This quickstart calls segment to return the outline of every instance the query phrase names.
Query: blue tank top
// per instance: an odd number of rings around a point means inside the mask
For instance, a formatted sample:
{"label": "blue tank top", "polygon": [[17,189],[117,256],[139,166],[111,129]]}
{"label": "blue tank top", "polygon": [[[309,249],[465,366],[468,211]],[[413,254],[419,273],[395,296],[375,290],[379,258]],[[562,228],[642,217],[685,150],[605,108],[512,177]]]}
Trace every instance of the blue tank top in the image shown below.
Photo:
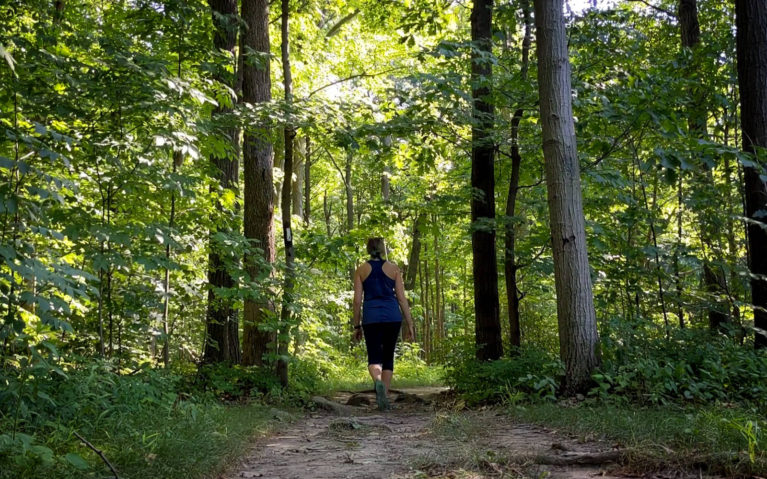
{"label": "blue tank top", "polygon": [[372,269],[370,274],[366,277],[362,284],[364,293],[363,302],[363,314],[362,323],[365,324],[387,322],[401,322],[402,318],[398,302],[394,290],[395,281],[387,276],[382,269],[384,261],[380,260],[371,260],[367,262],[370,264]]}

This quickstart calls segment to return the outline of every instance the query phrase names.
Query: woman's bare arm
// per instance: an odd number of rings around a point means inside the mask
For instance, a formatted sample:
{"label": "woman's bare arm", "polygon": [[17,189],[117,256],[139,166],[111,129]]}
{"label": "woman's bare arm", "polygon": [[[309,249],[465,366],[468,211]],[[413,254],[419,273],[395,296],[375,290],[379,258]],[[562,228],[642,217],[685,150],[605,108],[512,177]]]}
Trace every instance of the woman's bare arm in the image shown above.
{"label": "woman's bare arm", "polygon": [[406,296],[401,272],[397,267],[397,271],[395,281],[395,294],[402,312],[405,323],[405,329],[403,332],[403,340],[408,341],[415,341],[415,334],[414,327],[408,302]]}
{"label": "woman's bare arm", "polygon": [[353,325],[355,326],[360,325],[361,317],[361,308],[363,293],[363,288],[362,281],[359,267],[355,272],[354,277],[354,288],[353,311]]}

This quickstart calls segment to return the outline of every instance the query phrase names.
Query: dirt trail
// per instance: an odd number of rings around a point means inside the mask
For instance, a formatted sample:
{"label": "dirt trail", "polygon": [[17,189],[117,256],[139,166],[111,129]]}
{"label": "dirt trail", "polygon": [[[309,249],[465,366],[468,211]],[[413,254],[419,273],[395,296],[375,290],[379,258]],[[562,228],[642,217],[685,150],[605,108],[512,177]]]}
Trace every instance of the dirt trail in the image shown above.
{"label": "dirt trail", "polygon": [[496,411],[453,411],[445,408],[443,388],[420,388],[391,392],[395,410],[383,414],[375,410],[374,392],[340,393],[323,404],[327,410],[312,414],[276,435],[261,441],[241,463],[225,477],[229,479],[252,478],[297,479],[354,479],[481,478],[545,477],[552,478],[628,477],[613,474],[620,468],[611,462],[621,454],[606,444],[592,442],[586,443],[535,426],[515,424],[506,416]]}

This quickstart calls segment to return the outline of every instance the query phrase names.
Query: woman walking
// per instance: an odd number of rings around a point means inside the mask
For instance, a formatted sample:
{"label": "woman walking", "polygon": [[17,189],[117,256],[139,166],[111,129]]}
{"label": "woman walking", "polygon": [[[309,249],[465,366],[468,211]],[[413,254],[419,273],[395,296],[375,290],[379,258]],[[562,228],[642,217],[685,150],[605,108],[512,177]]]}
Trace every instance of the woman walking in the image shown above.
{"label": "woman walking", "polygon": [[415,337],[413,323],[405,293],[403,280],[399,267],[385,259],[386,250],[383,238],[378,237],[367,239],[367,250],[371,258],[356,269],[354,276],[354,291],[353,314],[354,338],[357,342],[362,338],[363,330],[368,356],[368,370],[375,384],[376,400],[379,410],[389,410],[387,394],[392,380],[394,361],[394,351],[404,316],[405,324],[402,340],[413,341]]}

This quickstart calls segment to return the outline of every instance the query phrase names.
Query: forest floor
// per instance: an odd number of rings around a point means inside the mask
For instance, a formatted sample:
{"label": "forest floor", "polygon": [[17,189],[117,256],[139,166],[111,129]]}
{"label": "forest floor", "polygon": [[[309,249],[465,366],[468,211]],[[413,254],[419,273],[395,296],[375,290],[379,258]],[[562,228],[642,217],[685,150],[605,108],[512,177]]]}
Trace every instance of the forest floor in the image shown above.
{"label": "forest floor", "polygon": [[492,408],[467,410],[443,388],[412,388],[404,390],[391,390],[394,410],[384,413],[376,411],[374,392],[340,392],[330,398],[314,398],[321,410],[310,414],[273,436],[259,440],[248,454],[226,474],[218,477],[228,479],[253,478],[291,479],[392,478],[398,479],[439,478],[463,479],[531,477],[536,478],[614,478],[637,477],[650,478],[687,477],[679,471],[643,472],[629,466],[620,447],[603,441],[587,440],[538,426],[517,423],[501,410]]}

